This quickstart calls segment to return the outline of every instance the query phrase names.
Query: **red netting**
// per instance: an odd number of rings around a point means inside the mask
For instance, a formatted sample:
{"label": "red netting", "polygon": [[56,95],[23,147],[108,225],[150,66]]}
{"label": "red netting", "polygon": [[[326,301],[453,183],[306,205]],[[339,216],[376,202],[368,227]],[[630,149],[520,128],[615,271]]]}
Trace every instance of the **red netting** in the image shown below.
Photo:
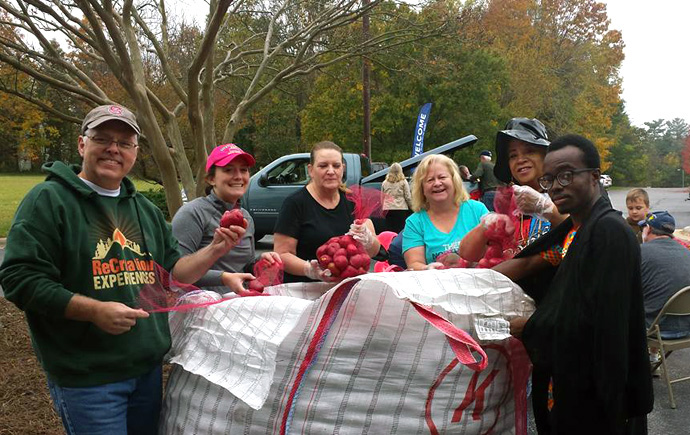
{"label": "red netting", "polygon": [[377,189],[363,187],[359,185],[354,185],[349,187],[345,197],[356,205],[353,212],[356,221],[359,225],[362,222],[357,222],[372,217],[381,217],[385,216],[386,212],[382,207],[382,192]]}
{"label": "red netting", "polygon": [[148,312],[186,311],[197,308],[213,305],[231,298],[223,298],[219,295],[212,292],[202,291],[194,285],[181,283],[173,279],[171,275],[161,266],[154,262],[154,282],[143,285],[140,289],[137,301],[138,307]]}
{"label": "red netting", "polygon": [[500,214],[504,214],[510,217],[516,227],[519,220],[520,213],[515,201],[513,186],[502,186],[497,188],[494,200],[494,211]]}
{"label": "red netting", "polygon": [[437,262],[443,263],[444,269],[455,268],[467,268],[470,264],[468,261],[460,257],[457,252],[453,251],[441,253],[436,259],[436,263]]}
{"label": "red netting", "polygon": [[[253,272],[255,279],[248,282],[248,286],[249,292],[255,292],[262,293],[265,287],[277,285],[283,283],[284,275],[284,267],[283,263],[275,262],[272,264],[268,261],[264,259],[261,259],[254,265]],[[244,296],[248,296],[251,294],[243,295]]]}
{"label": "red netting", "polygon": [[482,268],[490,268],[504,261],[513,257],[516,251],[517,244],[514,236],[515,230],[519,224],[519,213],[514,196],[512,186],[506,187],[499,187],[496,192],[494,203],[495,212],[507,217],[507,219],[496,220],[489,225],[484,234],[488,240],[488,247],[484,256],[479,262],[477,267]]}

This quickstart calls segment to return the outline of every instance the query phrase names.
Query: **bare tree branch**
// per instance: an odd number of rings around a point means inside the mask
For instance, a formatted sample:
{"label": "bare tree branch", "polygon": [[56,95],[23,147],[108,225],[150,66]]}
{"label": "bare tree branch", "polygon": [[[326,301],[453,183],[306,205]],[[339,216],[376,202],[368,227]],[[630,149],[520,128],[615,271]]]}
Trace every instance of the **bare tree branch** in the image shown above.
{"label": "bare tree branch", "polygon": [[[187,103],[187,95],[180,83],[177,79],[171,68],[168,57],[167,40],[167,21],[163,20],[163,45],[160,44],[155,36],[146,23],[136,11],[134,11],[133,15],[137,23],[152,44],[160,62],[164,73],[174,90],[182,102]],[[161,9],[163,17],[165,17],[164,6],[164,2],[161,2]]]}

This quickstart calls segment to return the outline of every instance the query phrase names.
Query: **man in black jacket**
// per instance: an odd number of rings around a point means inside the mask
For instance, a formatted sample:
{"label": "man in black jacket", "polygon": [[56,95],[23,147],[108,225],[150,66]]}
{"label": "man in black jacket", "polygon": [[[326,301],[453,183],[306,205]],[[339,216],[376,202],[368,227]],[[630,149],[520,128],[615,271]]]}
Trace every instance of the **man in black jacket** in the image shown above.
{"label": "man in black jacket", "polygon": [[[514,259],[494,268],[518,282],[537,303],[537,311],[525,322],[514,322],[515,336],[520,334],[534,365],[534,412],[540,434],[629,434],[646,433],[646,414],[652,410],[653,398],[650,370],[647,353],[640,273],[640,251],[638,243],[622,218],[600,194],[600,157],[592,142],[578,135],[566,135],[552,142],[544,162],[544,174],[539,180],[541,187],[547,191],[561,214],[571,214],[564,222],[526,248]],[[553,409],[547,411],[548,383],[553,387]]]}

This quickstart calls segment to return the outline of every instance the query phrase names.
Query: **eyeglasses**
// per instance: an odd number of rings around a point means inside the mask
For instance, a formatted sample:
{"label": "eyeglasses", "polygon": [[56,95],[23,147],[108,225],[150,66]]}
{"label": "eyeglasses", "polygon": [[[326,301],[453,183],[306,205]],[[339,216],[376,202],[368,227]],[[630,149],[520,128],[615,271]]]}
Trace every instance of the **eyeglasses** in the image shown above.
{"label": "eyeglasses", "polygon": [[124,141],[119,141],[109,137],[97,136],[85,136],[87,137],[96,144],[103,147],[108,147],[110,144],[115,143],[119,150],[124,150],[129,151],[139,146],[135,143]]}
{"label": "eyeglasses", "polygon": [[558,182],[562,187],[566,187],[572,183],[574,174],[599,170],[599,168],[583,168],[581,169],[565,170],[558,173],[555,177],[552,175],[545,175],[537,179],[541,188],[548,190],[552,187],[554,183],[554,179],[558,181]]}

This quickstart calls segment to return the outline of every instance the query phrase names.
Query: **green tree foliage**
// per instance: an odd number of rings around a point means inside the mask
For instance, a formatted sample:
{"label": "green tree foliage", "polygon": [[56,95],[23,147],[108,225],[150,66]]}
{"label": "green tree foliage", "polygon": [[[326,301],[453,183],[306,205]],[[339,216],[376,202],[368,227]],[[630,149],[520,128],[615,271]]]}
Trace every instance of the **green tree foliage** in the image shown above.
{"label": "green tree foliage", "polygon": [[[456,153],[455,160],[474,169],[479,149],[493,149],[496,134],[510,117],[537,117],[547,125],[551,138],[574,131],[595,141],[604,159],[603,167],[618,185],[680,185],[681,150],[689,127],[683,119],[650,121],[642,128],[632,127],[621,98],[620,64],[623,58],[622,33],[610,27],[605,5],[594,0],[440,0],[424,2],[371,1],[371,40],[362,42],[362,2],[278,1],[209,2],[210,10],[226,9],[214,40],[205,30],[179,17],[165,15],[164,2],[109,3],[112,14],[92,0],[62,7],[58,0],[49,0],[54,9],[34,0],[23,0],[0,7],[13,13],[1,17],[7,24],[0,32],[0,117],[0,155],[5,163],[23,152],[39,163],[45,158],[77,161],[75,124],[91,106],[116,101],[134,108],[143,116],[154,118],[142,143],[137,171],[145,178],[196,187],[208,148],[230,139],[255,155],[260,166],[285,153],[305,151],[316,141],[330,139],[352,152],[362,151],[362,56],[371,60],[371,115],[373,160],[392,162],[409,158],[418,110],[423,103],[433,103],[425,140],[426,150],[472,133],[480,139],[476,146]],[[42,38],[35,49],[17,37],[35,17],[54,22],[64,10],[73,11],[61,28],[66,42],[59,44]],[[82,17],[84,11],[99,11],[98,16]],[[178,189],[165,189],[168,202]],[[146,95],[135,91],[144,85]]]}

